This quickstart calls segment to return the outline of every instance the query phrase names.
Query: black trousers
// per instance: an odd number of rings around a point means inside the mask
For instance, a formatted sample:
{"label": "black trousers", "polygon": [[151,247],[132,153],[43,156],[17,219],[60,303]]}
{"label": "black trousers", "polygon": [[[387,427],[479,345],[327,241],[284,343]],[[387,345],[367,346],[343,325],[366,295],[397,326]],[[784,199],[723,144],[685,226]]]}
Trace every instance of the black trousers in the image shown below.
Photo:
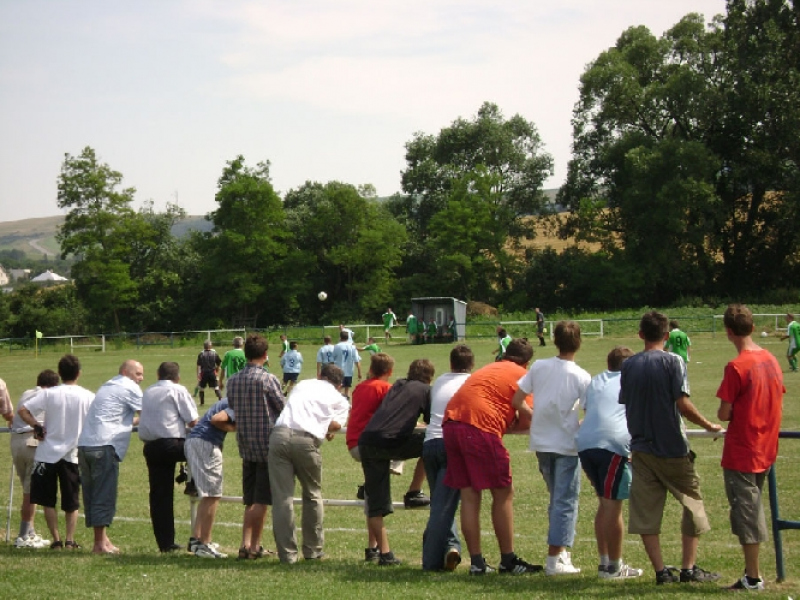
{"label": "black trousers", "polygon": [[145,442],[143,448],[143,452],[148,470],[150,489],[149,496],[150,514],[153,530],[160,551],[169,551],[175,542],[174,507],[175,467],[178,462],[185,462],[184,444],[185,440],[181,438],[176,439],[161,439]]}

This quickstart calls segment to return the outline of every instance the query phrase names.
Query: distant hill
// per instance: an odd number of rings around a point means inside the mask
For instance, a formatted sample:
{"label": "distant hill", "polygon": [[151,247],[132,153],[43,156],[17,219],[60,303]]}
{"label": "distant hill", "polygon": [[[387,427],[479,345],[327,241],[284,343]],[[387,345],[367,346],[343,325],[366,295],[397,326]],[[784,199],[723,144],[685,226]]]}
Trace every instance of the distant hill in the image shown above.
{"label": "distant hill", "polygon": [[[60,248],[55,238],[58,228],[64,222],[64,215],[57,216],[0,222],[0,250],[19,250],[32,257],[39,257],[46,254],[54,257],[60,253]],[[213,225],[202,216],[190,215],[173,227],[173,234],[179,237],[186,235],[190,231],[210,231]],[[554,203],[557,189],[549,189],[543,191],[550,201]],[[563,244],[555,240],[549,240],[558,247]],[[546,236],[542,237],[536,245],[541,245]]]}
{"label": "distant hill", "polygon": [[[56,257],[61,251],[55,237],[59,226],[64,222],[64,216],[49,217],[0,222],[0,250],[19,250],[31,256],[39,256],[45,254]],[[210,222],[206,221],[204,216],[189,216],[172,228],[175,236],[185,236],[190,230],[203,231],[210,231],[212,226]]]}

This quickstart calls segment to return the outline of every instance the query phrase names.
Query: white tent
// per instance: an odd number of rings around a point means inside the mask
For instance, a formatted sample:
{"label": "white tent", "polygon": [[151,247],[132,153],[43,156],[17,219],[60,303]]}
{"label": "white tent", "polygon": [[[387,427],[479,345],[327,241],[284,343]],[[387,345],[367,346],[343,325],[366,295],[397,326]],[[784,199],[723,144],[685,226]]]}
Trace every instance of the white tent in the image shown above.
{"label": "white tent", "polygon": [[40,283],[51,282],[68,281],[68,279],[51,271],[52,270],[48,270],[31,279],[31,282]]}

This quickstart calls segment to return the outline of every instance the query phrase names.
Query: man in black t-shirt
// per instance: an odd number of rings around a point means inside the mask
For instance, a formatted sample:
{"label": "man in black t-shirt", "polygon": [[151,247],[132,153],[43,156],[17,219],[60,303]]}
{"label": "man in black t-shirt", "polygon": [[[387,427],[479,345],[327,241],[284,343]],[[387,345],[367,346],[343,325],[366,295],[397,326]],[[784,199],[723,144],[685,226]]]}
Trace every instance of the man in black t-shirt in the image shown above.
{"label": "man in black t-shirt", "polygon": [[200,404],[204,405],[204,391],[207,386],[213,388],[218,400],[221,399],[220,389],[217,374],[219,367],[221,363],[221,359],[217,353],[212,347],[212,343],[209,339],[204,342],[204,350],[197,356],[197,378],[198,380]]}

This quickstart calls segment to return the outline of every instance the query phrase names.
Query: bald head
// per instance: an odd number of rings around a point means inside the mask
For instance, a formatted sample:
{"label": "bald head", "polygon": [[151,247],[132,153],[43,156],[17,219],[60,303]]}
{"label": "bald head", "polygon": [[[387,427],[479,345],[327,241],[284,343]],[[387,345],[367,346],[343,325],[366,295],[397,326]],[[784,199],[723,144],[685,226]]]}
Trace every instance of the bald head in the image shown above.
{"label": "bald head", "polygon": [[142,364],[134,360],[127,360],[120,365],[119,374],[126,377],[138,384],[143,380],[143,368]]}

